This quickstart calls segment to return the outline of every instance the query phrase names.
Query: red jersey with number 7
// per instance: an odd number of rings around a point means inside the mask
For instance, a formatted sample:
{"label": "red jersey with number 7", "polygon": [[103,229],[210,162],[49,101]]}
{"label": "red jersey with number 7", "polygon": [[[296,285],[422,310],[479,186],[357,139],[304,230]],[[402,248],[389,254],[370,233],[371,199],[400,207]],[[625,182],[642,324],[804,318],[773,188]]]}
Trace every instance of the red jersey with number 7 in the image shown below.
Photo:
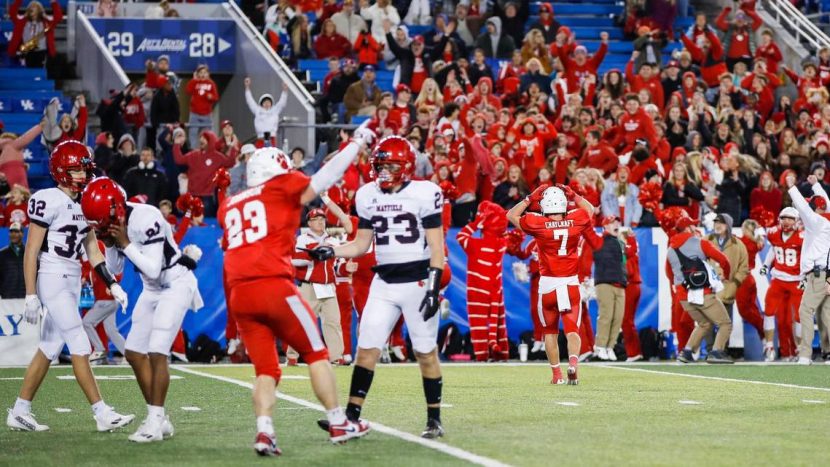
{"label": "red jersey with number 7", "polygon": [[220,226],[224,229],[224,241],[227,246],[224,257],[224,271],[228,286],[232,287],[242,282],[268,278],[282,278],[293,280],[294,272],[291,260],[295,250],[296,233],[300,226],[302,206],[301,199],[303,193],[309,185],[311,179],[299,171],[292,171],[275,177],[260,185],[248,189],[225,199],[217,215]]}
{"label": "red jersey with number 7", "polygon": [[521,218],[520,225],[523,231],[536,239],[539,255],[541,276],[558,277],[565,277],[576,276],[578,272],[579,254],[578,250],[580,239],[584,237],[593,250],[600,247],[602,240],[593,230],[593,224],[590,216],[584,209],[576,209],[568,212],[562,220],[555,220],[543,215],[532,213],[528,213]]}

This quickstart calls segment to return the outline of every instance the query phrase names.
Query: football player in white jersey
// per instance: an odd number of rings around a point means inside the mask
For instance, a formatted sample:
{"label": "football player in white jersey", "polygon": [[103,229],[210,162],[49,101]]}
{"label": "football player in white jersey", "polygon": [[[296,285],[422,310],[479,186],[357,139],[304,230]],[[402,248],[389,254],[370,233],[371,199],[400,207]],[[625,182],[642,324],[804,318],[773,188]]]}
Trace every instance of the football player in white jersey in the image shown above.
{"label": "football player in white jersey", "polygon": [[157,441],[172,436],[173,427],[163,408],[169,386],[169,369],[168,358],[172,344],[188,309],[198,310],[203,305],[195,275],[191,272],[196,266],[195,260],[181,253],[174,239],[171,227],[157,208],[149,205],[127,202],[124,190],[109,178],[101,177],[90,182],[84,191],[81,206],[88,221],[100,234],[105,244],[107,265],[117,274],[123,271],[125,257],[129,259],[140,273],[144,288],[134,307],[132,315],[132,325],[125,344],[125,357],[132,367],[148,408],[148,416],[129,440],[139,443]]}
{"label": "football player in white jersey", "polygon": [[19,395],[12,409],[8,410],[7,425],[14,430],[33,431],[47,431],[49,427],[38,423],[31,412],[31,404],[52,362],[60,353],[66,343],[70,351],[74,375],[91,406],[98,431],[111,431],[131,423],[135,415],[121,415],[104,403],[89,363],[90,343],[84,330],[79,310],[81,283],[81,257],[85,251],[93,268],[108,287],[115,300],[126,310],[127,296],[108,270],[96,239],[81,211],[79,195],[91,177],[94,166],[89,148],[75,140],[58,144],[50,156],[50,174],[59,187],[37,191],[29,200],[28,209],[30,224],[24,258],[24,275],[26,290],[24,317],[27,323],[36,325],[42,314],[43,319],[39,348],[26,371]]}
{"label": "football player in white jersey", "polygon": [[442,216],[443,199],[441,189],[430,181],[411,181],[415,166],[415,150],[407,140],[398,136],[388,136],[378,143],[371,157],[375,183],[364,184],[356,193],[356,206],[359,220],[357,237],[352,242],[335,247],[320,246],[311,251],[319,260],[333,257],[354,258],[365,254],[374,241],[377,264],[366,306],[360,319],[356,365],[353,371],[347,417],[353,421],[359,420],[361,409],[372,382],[377,361],[397,320],[403,314],[421,372],[427,405],[427,425],[421,436],[425,438],[436,438],[444,435],[440,417],[442,378],[436,343],[439,323],[439,292],[444,263]]}

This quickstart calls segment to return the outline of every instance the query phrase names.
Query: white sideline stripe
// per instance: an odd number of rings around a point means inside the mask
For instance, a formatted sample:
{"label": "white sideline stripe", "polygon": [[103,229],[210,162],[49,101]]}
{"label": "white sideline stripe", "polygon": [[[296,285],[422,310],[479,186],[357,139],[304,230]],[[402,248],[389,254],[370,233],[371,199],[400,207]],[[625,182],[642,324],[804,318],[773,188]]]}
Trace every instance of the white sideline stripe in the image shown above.
{"label": "white sideline stripe", "polygon": [[596,365],[600,367],[620,370],[646,373],[702,379],[726,382],[731,382],[752,384],[774,386],[787,388],[813,390],[817,391],[830,392],[830,388],[795,385],[795,384],[769,382],[761,381],[719,377],[678,373],[637,368],[630,368],[621,366],[603,365]]}
{"label": "white sideline stripe", "polygon": [[[453,457],[478,465],[489,467],[510,467],[509,465],[496,460],[474,454],[462,449],[432,440],[427,439],[386,426],[376,422],[369,422],[372,430],[402,439],[446,454]],[[170,367],[182,372],[217,380],[244,387],[253,390],[253,384],[225,377],[202,372],[180,366]],[[287,395],[277,391],[278,398],[309,408],[323,412],[325,408],[317,404],[302,399]]]}

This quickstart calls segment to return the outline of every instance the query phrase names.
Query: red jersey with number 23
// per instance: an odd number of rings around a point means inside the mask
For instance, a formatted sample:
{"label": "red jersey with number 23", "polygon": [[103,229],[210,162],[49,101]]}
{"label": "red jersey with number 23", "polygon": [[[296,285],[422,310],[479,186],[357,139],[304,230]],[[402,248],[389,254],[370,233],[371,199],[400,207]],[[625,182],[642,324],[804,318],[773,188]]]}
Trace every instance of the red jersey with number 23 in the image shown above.
{"label": "red jersey with number 23", "polygon": [[578,248],[580,240],[583,236],[594,250],[601,245],[602,239],[594,232],[592,221],[588,213],[582,209],[568,211],[563,220],[555,220],[539,214],[529,213],[523,216],[520,221],[520,225],[523,231],[536,239],[539,255],[541,276],[554,277],[568,277],[577,275],[579,259]]}
{"label": "red jersey with number 23", "polygon": [[248,189],[226,199],[220,208],[217,216],[221,227],[224,229],[224,240],[227,246],[224,258],[224,271],[230,288],[242,282],[270,278],[282,278],[293,280],[294,270],[291,261],[295,249],[296,233],[299,228],[302,208],[301,197],[310,182],[310,178],[298,171],[293,171],[275,177],[260,185]]}

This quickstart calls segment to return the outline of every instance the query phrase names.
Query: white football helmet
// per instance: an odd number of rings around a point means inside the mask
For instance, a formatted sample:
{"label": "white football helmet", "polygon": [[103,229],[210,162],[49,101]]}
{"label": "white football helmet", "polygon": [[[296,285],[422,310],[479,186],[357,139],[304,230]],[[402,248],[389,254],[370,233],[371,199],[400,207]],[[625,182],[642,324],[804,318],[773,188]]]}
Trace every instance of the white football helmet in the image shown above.
{"label": "white football helmet", "polygon": [[780,212],[778,218],[785,218],[783,217],[792,218],[798,220],[800,216],[798,212],[795,208],[791,207],[784,207]]}
{"label": "white football helmet", "polygon": [[270,147],[264,147],[256,150],[247,162],[246,171],[247,185],[250,187],[261,185],[273,177],[287,173],[292,169],[292,162],[288,155],[278,148]]}
{"label": "white football helmet", "polygon": [[543,214],[563,214],[567,212],[568,201],[564,192],[559,187],[549,187],[544,191],[543,196],[540,202],[541,209]]}

